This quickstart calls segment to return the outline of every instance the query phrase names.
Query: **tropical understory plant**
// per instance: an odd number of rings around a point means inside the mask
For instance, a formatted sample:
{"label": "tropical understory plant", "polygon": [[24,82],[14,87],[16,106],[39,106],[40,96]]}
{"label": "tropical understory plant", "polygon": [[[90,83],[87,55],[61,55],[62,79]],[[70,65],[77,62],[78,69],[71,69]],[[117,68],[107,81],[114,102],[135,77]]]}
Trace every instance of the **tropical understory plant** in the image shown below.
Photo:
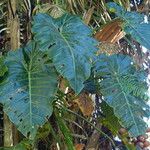
{"label": "tropical understory plant", "polygon": [[[22,42],[25,44],[16,50],[3,52],[0,58],[0,102],[2,105],[3,111],[9,118],[19,132],[15,136],[19,137],[18,144],[12,147],[1,148],[4,149],[29,150],[36,149],[45,149],[78,150],[94,148],[113,149],[119,148],[132,150],[141,148],[133,142],[139,136],[146,134],[148,126],[144,119],[150,117],[150,108],[147,103],[149,99],[147,78],[148,74],[148,69],[144,64],[149,63],[144,60],[139,64],[137,54],[139,50],[136,46],[142,47],[143,45],[149,52],[150,46],[150,27],[148,16],[145,20],[146,15],[136,12],[128,11],[123,8],[124,3],[120,3],[122,6],[112,2],[106,4],[107,13],[112,20],[98,32],[93,36],[92,24],[88,25],[84,23],[81,17],[76,15],[73,11],[74,6],[72,6],[69,13],[58,7],[59,3],[56,5],[42,5],[38,4],[33,10],[34,14],[32,20],[31,31],[29,31],[30,24],[26,24],[28,28],[24,31],[30,38]],[[115,46],[114,41],[118,41],[123,39],[132,50],[133,55],[127,52],[125,54],[123,45]],[[113,35],[112,39],[108,43],[109,34]],[[140,51],[140,57],[145,56],[144,52]],[[57,9],[58,14],[54,16],[54,9]],[[122,142],[118,142],[115,137],[119,138]],[[92,18],[94,23],[96,18]],[[120,133],[121,128],[124,132]],[[48,11],[44,11],[46,7]],[[24,37],[24,33],[20,34]]]}

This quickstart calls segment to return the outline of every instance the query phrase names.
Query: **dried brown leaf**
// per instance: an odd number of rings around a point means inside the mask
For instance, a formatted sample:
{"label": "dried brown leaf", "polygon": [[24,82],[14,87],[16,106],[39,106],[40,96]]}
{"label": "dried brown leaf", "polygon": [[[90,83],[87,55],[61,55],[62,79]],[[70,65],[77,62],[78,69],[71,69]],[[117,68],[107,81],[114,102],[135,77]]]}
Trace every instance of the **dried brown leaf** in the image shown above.
{"label": "dried brown leaf", "polygon": [[84,116],[91,116],[93,112],[94,108],[94,104],[92,100],[89,96],[89,94],[85,93],[81,93],[78,97],[78,98],[74,100],[75,104],[76,102],[77,104]]}
{"label": "dried brown leaf", "polygon": [[85,146],[84,144],[76,144],[75,146],[75,150],[83,150]]}
{"label": "dried brown leaf", "polygon": [[95,38],[99,41],[103,42],[114,43],[118,42],[123,36],[124,38],[125,33],[123,32],[121,28],[122,22],[119,20],[115,20],[107,24],[99,31],[95,34]]}

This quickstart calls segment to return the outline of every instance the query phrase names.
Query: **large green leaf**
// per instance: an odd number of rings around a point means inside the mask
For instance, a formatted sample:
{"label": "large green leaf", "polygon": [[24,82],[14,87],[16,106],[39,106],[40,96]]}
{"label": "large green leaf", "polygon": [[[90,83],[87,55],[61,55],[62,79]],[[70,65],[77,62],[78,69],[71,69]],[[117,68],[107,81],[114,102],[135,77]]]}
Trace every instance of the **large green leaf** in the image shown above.
{"label": "large green leaf", "polygon": [[91,62],[91,58],[95,57],[94,56],[94,52],[98,49],[96,47],[97,43],[91,36],[91,30],[85,25],[83,23],[78,17],[67,14],[66,14],[59,18],[55,19],[45,14],[39,14],[34,17],[34,20],[32,30],[34,34],[35,32],[35,40],[40,44],[41,50],[45,51],[48,50],[49,57],[50,56],[53,60],[54,64],[58,72],[63,76],[68,79],[72,88],[74,89],[76,93],[78,93],[82,90],[84,86],[83,84],[86,79],[90,76]]}
{"label": "large green leaf", "polygon": [[4,110],[11,120],[21,132],[27,137],[34,138],[38,127],[42,125],[46,122],[48,117],[52,114],[52,105],[53,97],[57,89],[57,77],[55,69],[52,65],[46,58],[42,52],[38,50],[38,49],[34,43],[29,43],[25,48],[14,51],[9,53],[6,59],[6,63],[9,72],[7,81],[1,83],[0,88],[1,93],[0,94],[0,101],[4,106]]}
{"label": "large green leaf", "polygon": [[147,126],[145,122],[143,121],[143,117],[149,117],[150,113],[150,108],[147,104],[145,99],[147,90],[147,85],[144,80],[143,75],[141,72],[136,71],[134,66],[130,64],[132,63],[132,61],[129,56],[119,55],[113,55],[111,56],[101,55],[96,63],[96,76],[103,80],[100,81],[100,83],[101,91],[104,97],[104,100],[112,107],[113,107],[115,115],[119,118],[121,125],[128,129],[132,136],[138,136],[144,134],[146,130]]}
{"label": "large green leaf", "polygon": [[109,4],[108,2],[108,9],[109,7],[110,11],[115,12],[115,14],[123,20],[124,20],[123,29],[127,34],[129,34],[142,45],[149,49],[150,49],[150,23],[145,22],[145,18],[144,15],[136,12],[130,12],[126,11],[120,6],[115,3],[110,2]]}

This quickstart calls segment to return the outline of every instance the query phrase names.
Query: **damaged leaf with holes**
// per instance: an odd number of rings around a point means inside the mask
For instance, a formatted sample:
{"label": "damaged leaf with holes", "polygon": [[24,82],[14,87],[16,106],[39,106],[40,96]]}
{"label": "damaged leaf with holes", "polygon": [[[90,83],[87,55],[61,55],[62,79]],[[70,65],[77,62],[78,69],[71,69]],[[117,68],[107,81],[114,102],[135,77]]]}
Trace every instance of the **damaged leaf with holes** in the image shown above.
{"label": "damaged leaf with holes", "polygon": [[96,46],[98,43],[95,39],[91,37],[92,33],[92,32],[89,27],[84,24],[80,19],[79,17],[67,14],[64,14],[62,17],[55,19],[50,16],[46,14],[37,14],[34,18],[33,24],[32,31],[35,35],[35,39],[40,45],[40,49],[43,51],[47,51],[48,54],[50,58],[52,58],[54,64],[58,72],[69,81],[70,85],[76,93],[80,93],[84,86],[84,81],[88,79],[90,75],[90,71],[92,66],[91,62],[94,57],[97,50]]}
{"label": "damaged leaf with holes", "polygon": [[103,94],[105,102],[114,109],[114,113],[118,118],[121,125],[127,129],[132,136],[136,137],[140,135],[145,134],[147,127],[146,121],[145,123],[143,119],[144,117],[149,119],[150,115],[150,108],[147,102],[148,97],[147,93],[148,89],[146,82],[144,80],[145,76],[142,71],[137,71],[132,63],[132,59],[129,56],[121,55],[122,54],[109,56],[103,54],[101,55],[100,55],[95,65],[96,67],[95,72],[96,72],[95,76],[101,79],[104,79],[99,82],[101,91],[100,92]]}
{"label": "damaged leaf with holes", "polygon": [[0,87],[1,91],[0,96],[0,101],[3,105],[4,112],[8,115],[10,119],[16,126],[21,133],[25,136],[33,139],[35,137],[38,127],[43,125],[47,121],[53,110],[52,105],[54,95],[57,89],[57,77],[55,69],[53,65],[49,59],[40,51],[39,51],[37,46],[34,42],[30,42],[26,47],[17,50],[17,51],[8,53],[5,63],[8,68],[9,73],[6,81],[1,84]]}

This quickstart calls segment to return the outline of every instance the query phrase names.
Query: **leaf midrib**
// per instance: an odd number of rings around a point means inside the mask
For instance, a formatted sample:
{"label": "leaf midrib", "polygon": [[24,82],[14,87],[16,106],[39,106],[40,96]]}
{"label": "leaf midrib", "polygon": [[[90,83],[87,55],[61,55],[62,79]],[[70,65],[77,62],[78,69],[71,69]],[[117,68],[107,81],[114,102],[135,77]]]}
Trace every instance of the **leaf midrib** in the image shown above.
{"label": "leaf midrib", "polygon": [[73,66],[74,73],[75,75],[75,80],[74,78],[75,84],[75,91],[77,91],[77,80],[76,67],[74,53],[72,52],[72,48],[69,43],[63,35],[62,33],[57,30],[57,28],[53,22],[52,24],[58,33],[62,38],[67,45],[71,54]]}
{"label": "leaf midrib", "polygon": [[140,135],[138,128],[138,127],[135,120],[134,115],[132,112],[132,110],[128,101],[127,96],[126,98],[126,93],[124,91],[121,83],[120,82],[118,77],[116,75],[116,79],[118,83],[121,88],[123,94],[125,98],[127,106],[128,106],[129,110],[130,113],[132,118],[133,118],[133,121],[134,123],[138,134]]}
{"label": "leaf midrib", "polygon": [[[137,125],[135,120],[134,115],[132,112],[131,105],[129,103],[128,99],[126,95],[126,92],[125,92],[123,87],[120,81],[118,76],[117,75],[121,73],[119,73],[120,71],[119,72],[120,68],[119,70],[120,66],[118,66],[118,70],[117,68],[116,72],[113,72],[114,76],[115,77],[117,81],[119,86],[120,86],[122,92],[125,98],[126,103],[128,108],[129,108],[129,113],[130,111],[131,116],[133,119],[133,121],[135,125],[136,130],[138,134],[139,136],[140,134],[140,133]],[[112,64],[111,63],[107,64],[111,66],[111,68],[113,68]],[[106,60],[109,62],[109,59]],[[117,63],[118,64],[119,64],[118,60]]]}
{"label": "leaf midrib", "polygon": [[32,58],[30,61],[28,73],[28,79],[29,93],[29,109],[30,123],[31,127],[32,125],[32,96],[31,91],[32,93],[31,86],[31,70],[32,62]]}

